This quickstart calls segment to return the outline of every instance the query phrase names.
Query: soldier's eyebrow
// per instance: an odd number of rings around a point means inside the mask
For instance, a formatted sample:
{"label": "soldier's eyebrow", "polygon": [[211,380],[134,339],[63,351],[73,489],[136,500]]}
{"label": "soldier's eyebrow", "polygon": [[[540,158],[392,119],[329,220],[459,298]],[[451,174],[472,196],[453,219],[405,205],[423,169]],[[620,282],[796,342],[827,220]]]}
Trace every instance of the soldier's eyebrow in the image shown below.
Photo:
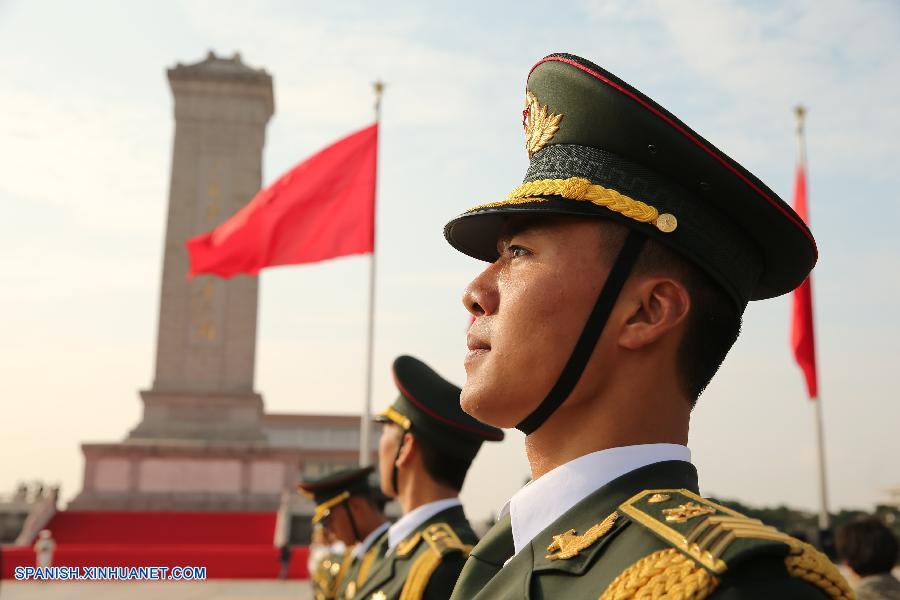
{"label": "soldier's eyebrow", "polygon": [[513,237],[522,231],[525,228],[520,228],[515,231],[511,232],[505,232],[500,235],[497,240],[497,253],[502,255],[509,246]]}
{"label": "soldier's eyebrow", "polygon": [[526,230],[545,225],[545,224],[534,216],[524,215],[522,216],[515,216],[504,219],[504,222],[500,234],[497,239],[497,249],[499,255],[509,244],[512,238]]}

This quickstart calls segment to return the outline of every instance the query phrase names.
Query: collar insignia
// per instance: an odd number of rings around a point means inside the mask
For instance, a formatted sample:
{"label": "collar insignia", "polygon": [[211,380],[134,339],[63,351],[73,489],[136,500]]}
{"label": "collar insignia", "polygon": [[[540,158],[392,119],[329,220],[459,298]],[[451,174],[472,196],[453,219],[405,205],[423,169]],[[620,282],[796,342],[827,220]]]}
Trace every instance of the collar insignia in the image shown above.
{"label": "collar insignia", "polygon": [[523,122],[526,138],[526,148],[528,152],[529,159],[552,139],[559,128],[559,124],[564,115],[549,112],[547,105],[541,105],[537,97],[529,90],[526,94],[525,109],[523,113]]}
{"label": "collar insignia", "polygon": [[396,555],[399,557],[405,557],[417,546],[422,536],[421,532],[417,532],[413,536],[402,541],[396,546]]}
{"label": "collar insignia", "polygon": [[594,525],[581,535],[577,535],[573,528],[561,534],[553,536],[553,542],[546,548],[549,553],[545,559],[553,560],[573,558],[607,534],[615,523],[618,517],[618,513],[614,512],[601,522]]}

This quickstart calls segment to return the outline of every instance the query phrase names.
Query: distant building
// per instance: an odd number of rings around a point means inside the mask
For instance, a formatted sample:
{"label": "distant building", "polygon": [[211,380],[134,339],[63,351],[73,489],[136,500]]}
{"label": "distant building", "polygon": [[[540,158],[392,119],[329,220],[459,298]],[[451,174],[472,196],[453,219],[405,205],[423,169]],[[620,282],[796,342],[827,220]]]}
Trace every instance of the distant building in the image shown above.
{"label": "distant building", "polygon": [[[263,418],[263,426],[270,444],[274,446],[296,448],[301,450],[301,461],[298,474],[303,477],[314,477],[321,476],[340,469],[355,467],[359,463],[360,418],[356,416],[300,414],[265,414]],[[377,449],[377,444],[373,444],[373,450]]]}

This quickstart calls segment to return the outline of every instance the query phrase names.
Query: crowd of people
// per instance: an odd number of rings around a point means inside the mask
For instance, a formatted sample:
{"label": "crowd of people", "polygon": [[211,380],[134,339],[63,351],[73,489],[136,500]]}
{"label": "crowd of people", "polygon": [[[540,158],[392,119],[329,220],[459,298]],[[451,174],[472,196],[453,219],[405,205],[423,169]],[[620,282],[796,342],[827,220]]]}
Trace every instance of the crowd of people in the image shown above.
{"label": "crowd of people", "polygon": [[839,527],[835,537],[836,549],[839,557],[849,570],[857,600],[900,600],[900,581],[891,573],[897,564],[898,554],[898,540],[892,531],[877,517],[865,517]]}

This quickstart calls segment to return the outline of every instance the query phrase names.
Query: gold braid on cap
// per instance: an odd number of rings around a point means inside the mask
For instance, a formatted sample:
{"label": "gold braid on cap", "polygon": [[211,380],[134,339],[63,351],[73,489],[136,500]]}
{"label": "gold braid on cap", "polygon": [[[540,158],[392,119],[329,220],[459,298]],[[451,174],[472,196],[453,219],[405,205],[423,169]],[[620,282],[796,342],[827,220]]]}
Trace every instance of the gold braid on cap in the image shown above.
{"label": "gold braid on cap", "polygon": [[411,423],[410,419],[392,407],[389,407],[377,416],[383,417],[398,425],[403,429],[407,431],[411,430]]}
{"label": "gold braid on cap", "polygon": [[535,202],[547,202],[543,195],[553,195],[576,201],[585,201],[603,207],[639,222],[652,224],[665,234],[676,230],[677,222],[675,216],[667,213],[662,214],[654,207],[609,188],[596,184],[585,178],[573,177],[565,179],[543,179],[524,183],[516,188],[502,201],[479,205],[466,212],[471,212],[481,209]]}
{"label": "gold braid on cap", "polygon": [[316,506],[315,512],[312,519],[313,524],[319,523],[323,519],[330,513],[330,509],[339,504],[349,499],[351,495],[349,491],[345,491],[340,494]]}

